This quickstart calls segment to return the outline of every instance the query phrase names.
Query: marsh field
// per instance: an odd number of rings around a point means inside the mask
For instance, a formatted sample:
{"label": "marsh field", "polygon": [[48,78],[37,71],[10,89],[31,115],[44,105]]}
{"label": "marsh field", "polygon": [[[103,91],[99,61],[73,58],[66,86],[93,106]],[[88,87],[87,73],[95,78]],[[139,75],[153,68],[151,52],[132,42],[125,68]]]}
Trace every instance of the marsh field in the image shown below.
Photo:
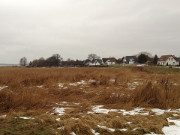
{"label": "marsh field", "polygon": [[180,68],[156,67],[135,67],[124,67],[94,68],[87,67],[85,68],[34,68],[12,67],[0,67],[0,135],[122,135],[160,134],[175,135],[180,133]]}

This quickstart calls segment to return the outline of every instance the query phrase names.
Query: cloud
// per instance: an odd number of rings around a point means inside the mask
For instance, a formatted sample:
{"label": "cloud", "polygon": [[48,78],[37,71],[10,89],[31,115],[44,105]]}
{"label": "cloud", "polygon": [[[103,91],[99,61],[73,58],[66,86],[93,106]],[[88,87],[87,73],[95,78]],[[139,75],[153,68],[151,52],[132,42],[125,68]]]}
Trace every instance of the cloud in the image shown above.
{"label": "cloud", "polygon": [[96,53],[102,57],[114,56],[118,58],[127,55],[135,54],[141,51],[148,51],[153,54],[174,54],[179,56],[180,45],[180,40],[178,36],[180,35],[180,8],[179,10],[180,1],[178,0],[171,1],[167,0],[153,0],[149,1],[141,0],[81,0],[52,0],[54,1],[46,0],[25,0],[0,0],[0,19],[1,17],[0,26],[0,63],[18,63],[20,57],[26,56],[30,60],[41,57],[41,56],[46,58],[50,56],[54,53],[60,53],[64,58],[81,59],[85,59],[89,53]]}

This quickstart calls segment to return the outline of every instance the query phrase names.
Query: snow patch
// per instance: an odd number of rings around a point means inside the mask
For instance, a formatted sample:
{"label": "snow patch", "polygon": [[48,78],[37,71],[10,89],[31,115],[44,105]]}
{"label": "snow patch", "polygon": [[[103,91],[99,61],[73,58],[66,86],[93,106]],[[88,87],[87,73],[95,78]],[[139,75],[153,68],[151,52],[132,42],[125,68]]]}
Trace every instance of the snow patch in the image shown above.
{"label": "snow patch", "polygon": [[168,119],[168,122],[172,122],[176,125],[169,125],[169,127],[167,126],[163,127],[163,129],[162,130],[165,135],[179,135],[180,133],[180,119],[178,120],[170,120],[168,117],[167,121]]}
{"label": "snow patch", "polygon": [[0,86],[0,91],[8,87],[9,86],[2,86],[1,88]]}
{"label": "snow patch", "polygon": [[99,133],[92,129],[91,128],[91,132],[95,135],[99,135]]}
{"label": "snow patch", "polygon": [[129,129],[117,129],[120,131],[127,131]]}
{"label": "snow patch", "polygon": [[[65,110],[68,109],[72,109],[70,108],[62,108],[56,107],[58,108],[54,108],[54,111],[56,115],[61,116],[65,114]],[[53,112],[53,114],[54,114],[54,113]]]}
{"label": "snow patch", "polygon": [[180,116],[177,114],[171,114],[176,117],[176,116]]}
{"label": "snow patch", "polygon": [[93,106],[92,108],[93,112],[90,112],[89,110],[88,114],[92,114],[95,113],[100,114],[98,113],[107,114],[110,112],[118,112],[118,110],[116,109],[105,109],[101,108],[104,106],[102,105],[96,105],[98,106]]}
{"label": "snow patch", "polygon": [[80,105],[80,103],[72,103],[75,105]]}
{"label": "snow patch", "polygon": [[38,88],[43,88],[43,85],[39,85],[41,86],[35,86]]}
{"label": "snow patch", "polygon": [[149,112],[144,112],[144,110],[143,112],[144,108],[135,108],[134,110],[128,111],[127,111],[123,109],[119,110],[122,111],[118,113],[123,113],[123,115],[149,115]]}
{"label": "snow patch", "polygon": [[138,127],[136,128],[135,128],[131,131],[136,131],[136,130],[141,128]]}
{"label": "snow patch", "polygon": [[6,118],[8,116],[6,115],[1,115],[0,118]]}
{"label": "snow patch", "polygon": [[107,126],[103,126],[97,125],[99,128],[106,129],[112,132],[116,131],[114,130],[116,129],[105,127]]}
{"label": "snow patch", "polygon": [[62,127],[56,128],[59,130],[64,130],[64,126]]}
{"label": "snow patch", "polygon": [[27,120],[31,119],[35,119],[31,117],[18,117],[18,118]]}
{"label": "snow patch", "polygon": [[95,83],[97,81],[92,79],[91,79],[87,82],[91,83]]}
{"label": "snow patch", "polygon": [[176,86],[180,85],[180,84],[176,83],[174,83],[172,84]]}
{"label": "snow patch", "polygon": [[69,83],[70,86],[75,86],[88,84],[83,80],[79,81],[81,82]]}
{"label": "snow patch", "polygon": [[115,82],[115,79],[110,79],[109,81],[113,83]]}
{"label": "snow patch", "polygon": [[138,82],[131,82],[133,83],[128,82],[127,84],[128,86],[128,90],[135,90],[136,88],[140,83]]}
{"label": "snow patch", "polygon": [[64,89],[64,90],[69,88],[66,86],[65,87],[63,83],[59,83],[58,85],[59,89]]}
{"label": "snow patch", "polygon": [[60,118],[57,118],[56,121],[60,121]]}
{"label": "snow patch", "polygon": [[63,88],[64,86],[64,84],[63,83],[59,83],[58,86],[59,88]]}
{"label": "snow patch", "polygon": [[73,132],[71,132],[70,135],[77,135]]}
{"label": "snow patch", "polygon": [[[133,109],[134,110],[127,111],[123,109],[105,109],[104,110],[103,105],[97,105],[92,107],[92,111],[89,111],[86,113],[91,114],[108,114],[110,112],[115,112],[122,113],[124,115],[150,115],[150,113],[152,110],[153,113],[154,111],[155,115],[161,115],[165,113],[165,112],[178,113],[180,112],[180,109],[173,110],[169,109],[170,110],[164,110],[156,108],[152,109],[151,110],[151,111],[146,111],[144,109],[146,108],[142,108],[138,107]],[[180,116],[177,114],[173,114],[173,116]]]}
{"label": "snow patch", "polygon": [[153,111],[151,112],[153,112],[157,115],[162,115],[166,112],[170,112],[179,113],[180,112],[179,109],[175,110],[170,110],[172,109],[167,110],[157,109],[159,108],[155,108],[151,110]]}

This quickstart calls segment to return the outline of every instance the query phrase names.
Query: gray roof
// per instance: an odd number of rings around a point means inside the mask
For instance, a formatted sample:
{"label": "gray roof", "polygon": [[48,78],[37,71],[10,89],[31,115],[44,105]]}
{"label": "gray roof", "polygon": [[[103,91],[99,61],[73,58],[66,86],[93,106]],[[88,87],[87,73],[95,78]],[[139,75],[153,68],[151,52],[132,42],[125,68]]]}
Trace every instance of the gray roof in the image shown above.
{"label": "gray roof", "polygon": [[129,62],[131,60],[129,59],[134,59],[136,62],[137,57],[136,59],[136,56],[125,56],[126,62]]}
{"label": "gray roof", "polygon": [[176,57],[175,60],[180,62],[180,57]]}

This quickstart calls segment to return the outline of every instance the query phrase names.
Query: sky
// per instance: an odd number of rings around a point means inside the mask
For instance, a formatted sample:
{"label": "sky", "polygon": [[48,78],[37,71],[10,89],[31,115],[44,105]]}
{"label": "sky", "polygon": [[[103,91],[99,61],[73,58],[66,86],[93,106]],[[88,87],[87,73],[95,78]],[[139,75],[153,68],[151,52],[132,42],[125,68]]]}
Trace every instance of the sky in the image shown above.
{"label": "sky", "polygon": [[150,52],[153,55],[158,54],[158,56],[169,54],[173,54],[180,58],[180,0],[0,0],[0,63],[5,63],[18,64],[21,57],[27,57],[28,61],[42,57],[47,58],[58,53],[66,60],[67,58],[83,60],[87,58],[88,54],[94,53],[101,57],[113,57],[120,58],[124,56],[134,55],[142,51]]}

